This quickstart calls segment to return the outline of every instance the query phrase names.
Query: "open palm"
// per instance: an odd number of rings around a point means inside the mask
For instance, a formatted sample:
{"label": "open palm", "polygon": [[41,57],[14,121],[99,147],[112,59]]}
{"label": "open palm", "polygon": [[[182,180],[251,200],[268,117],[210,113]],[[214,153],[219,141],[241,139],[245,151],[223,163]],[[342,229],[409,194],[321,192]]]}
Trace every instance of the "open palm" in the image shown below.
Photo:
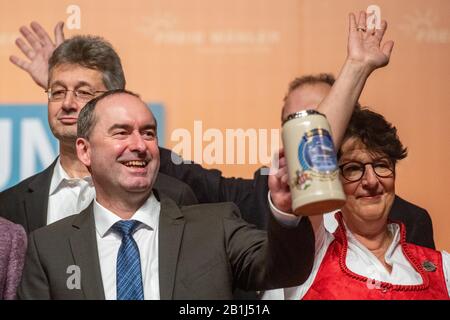
{"label": "open palm", "polygon": [[48,61],[56,47],[60,45],[64,40],[63,27],[63,23],[59,22],[55,27],[54,33],[55,35],[55,42],[53,42],[48,34],[38,22],[31,22],[31,28],[34,32],[34,33],[26,27],[21,27],[20,32],[25,39],[27,40],[28,44],[21,38],[16,39],[16,44],[28,60],[22,59],[14,55],[10,57],[10,61],[17,66],[27,72],[38,85],[46,89],[48,80]]}
{"label": "open palm", "polygon": [[369,67],[371,71],[384,66],[388,64],[393,47],[393,41],[386,41],[382,46],[383,37],[387,28],[387,22],[383,20],[381,23],[381,29],[366,30],[366,12],[360,12],[358,22],[356,24],[356,16],[352,13],[349,17],[350,21],[349,26],[348,53],[348,58],[353,61],[363,64]]}

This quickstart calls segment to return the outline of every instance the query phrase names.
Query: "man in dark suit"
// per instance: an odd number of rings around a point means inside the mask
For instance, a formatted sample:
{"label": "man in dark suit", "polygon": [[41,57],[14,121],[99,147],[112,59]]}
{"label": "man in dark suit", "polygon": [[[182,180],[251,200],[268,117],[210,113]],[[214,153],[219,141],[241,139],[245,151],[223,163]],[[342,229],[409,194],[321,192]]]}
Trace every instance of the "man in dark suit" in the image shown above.
{"label": "man in dark suit", "polygon": [[[104,91],[125,87],[125,79],[119,57],[110,44],[99,37],[77,36],[64,42],[53,53],[49,60],[48,95],[49,122],[52,132],[59,142],[60,153],[57,159],[45,170],[0,193],[0,215],[16,223],[21,224],[29,232],[72,214],[75,214],[86,208],[94,196],[94,190],[89,172],[77,158],[75,148],[77,114],[88,101]],[[191,189],[184,183],[161,173],[155,183],[158,188],[180,204],[195,204],[197,201]]]}
{"label": "man in dark suit", "polygon": [[[31,233],[22,281],[18,291],[20,299],[231,299],[234,286],[252,290],[295,285],[304,281],[313,265],[314,237],[308,218],[304,218],[296,227],[284,227],[274,215],[269,218],[268,235],[241,220],[238,209],[233,203],[212,204],[178,207],[175,202],[153,187],[159,168],[159,152],[156,135],[156,120],[139,97],[129,91],[117,90],[108,92],[90,101],[79,114],[78,123],[77,156],[89,170],[96,190],[96,198],[82,213],[68,217]],[[136,227],[125,228],[132,224]]]}

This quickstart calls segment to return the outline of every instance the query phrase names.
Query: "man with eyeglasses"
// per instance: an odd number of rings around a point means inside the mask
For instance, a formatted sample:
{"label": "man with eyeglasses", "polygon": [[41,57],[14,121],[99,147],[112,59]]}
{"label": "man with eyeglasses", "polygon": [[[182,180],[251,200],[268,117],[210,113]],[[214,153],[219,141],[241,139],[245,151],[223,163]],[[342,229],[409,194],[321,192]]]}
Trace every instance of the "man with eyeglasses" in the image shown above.
{"label": "man with eyeglasses", "polygon": [[[52,132],[59,142],[59,156],[48,168],[0,194],[0,214],[13,222],[21,224],[29,232],[81,211],[87,207],[94,197],[95,193],[90,174],[87,169],[77,158],[75,147],[78,114],[85,104],[102,93],[114,89],[123,89],[126,83],[120,59],[110,44],[99,37],[85,36],[76,36],[61,43],[48,59],[48,72],[29,72],[37,76],[33,78],[48,89],[44,90],[48,96],[48,120]],[[179,204],[196,204],[197,200],[191,189],[184,183],[161,173],[155,183],[155,187],[173,199]],[[22,68],[41,70],[43,61],[36,61],[45,54],[37,54],[35,50],[51,47],[48,43],[44,46],[30,35],[28,30],[20,30],[26,34],[35,51],[31,53],[26,47],[22,47],[29,57],[37,58],[29,65],[21,64]],[[58,24],[56,31],[57,42],[64,39]],[[38,28],[41,35],[46,35],[47,42],[52,42],[44,31]]]}
{"label": "man with eyeglasses", "polygon": [[107,92],[103,90],[97,91],[90,88],[79,88],[72,90],[67,89],[63,88],[59,89],[58,87],[53,89],[49,89],[45,91],[47,93],[49,101],[56,102],[60,102],[65,100],[68,92],[72,92],[75,99],[81,102],[87,102],[95,98],[97,94]]}

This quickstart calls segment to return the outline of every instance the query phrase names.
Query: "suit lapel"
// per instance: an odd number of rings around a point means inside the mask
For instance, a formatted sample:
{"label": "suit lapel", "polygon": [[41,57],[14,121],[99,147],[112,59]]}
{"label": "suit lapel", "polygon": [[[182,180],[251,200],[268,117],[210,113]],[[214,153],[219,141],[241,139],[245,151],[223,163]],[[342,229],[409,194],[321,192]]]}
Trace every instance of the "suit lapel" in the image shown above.
{"label": "suit lapel", "polygon": [[80,267],[81,273],[81,280],[82,290],[86,299],[91,300],[104,300],[105,298],[100,266],[96,236],[95,225],[93,210],[93,202],[85,210],[78,214],[73,223],[74,232],[70,238],[70,243],[75,263]]}
{"label": "suit lapel", "polygon": [[[184,229],[185,221],[181,212],[177,205],[171,200],[162,194],[161,194],[160,199],[161,207],[159,227],[160,227],[159,236],[159,272],[160,298],[163,300],[173,299],[173,293],[179,253]],[[158,192],[154,193],[158,198]]]}
{"label": "suit lapel", "polygon": [[28,190],[25,195],[24,204],[25,215],[27,223],[28,231],[29,232],[33,231],[46,225],[47,223],[47,211],[49,195],[49,191],[54,168],[56,163],[56,159],[49,167],[40,174],[39,174],[32,180],[28,186]]}

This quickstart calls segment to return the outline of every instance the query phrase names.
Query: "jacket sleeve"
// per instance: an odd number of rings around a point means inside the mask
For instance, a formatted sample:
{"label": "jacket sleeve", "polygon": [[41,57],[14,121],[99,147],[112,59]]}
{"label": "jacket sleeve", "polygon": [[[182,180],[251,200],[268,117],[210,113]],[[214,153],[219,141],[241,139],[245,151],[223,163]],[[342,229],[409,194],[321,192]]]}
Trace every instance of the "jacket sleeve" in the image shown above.
{"label": "jacket sleeve", "polygon": [[261,174],[261,168],[256,171],[253,179],[247,179],[228,177],[223,177],[222,172],[215,169],[205,169],[201,165],[194,163],[185,163],[181,157],[167,149],[160,148],[161,161],[160,172],[182,181],[191,187],[199,203],[233,202],[238,206],[244,220],[255,225],[260,229],[267,229],[267,215],[268,211],[267,194],[268,190],[267,181],[267,176]]}
{"label": "jacket sleeve", "polygon": [[231,209],[235,215],[224,218],[225,233],[227,246],[227,250],[237,287],[246,290],[265,290],[300,285],[307,279],[312,269],[314,257],[314,234],[309,219],[305,217],[301,219],[297,227],[293,228],[287,228],[279,224],[271,213],[268,218],[269,222],[267,232],[261,231],[239,219],[239,210],[233,205]]}
{"label": "jacket sleeve", "polygon": [[220,194],[219,189],[220,179],[222,174],[219,170],[211,169],[204,169],[201,165],[194,163],[185,163],[181,157],[170,150],[164,148],[160,148],[160,172],[182,181],[191,187],[199,203],[211,203],[220,202],[219,197]]}

